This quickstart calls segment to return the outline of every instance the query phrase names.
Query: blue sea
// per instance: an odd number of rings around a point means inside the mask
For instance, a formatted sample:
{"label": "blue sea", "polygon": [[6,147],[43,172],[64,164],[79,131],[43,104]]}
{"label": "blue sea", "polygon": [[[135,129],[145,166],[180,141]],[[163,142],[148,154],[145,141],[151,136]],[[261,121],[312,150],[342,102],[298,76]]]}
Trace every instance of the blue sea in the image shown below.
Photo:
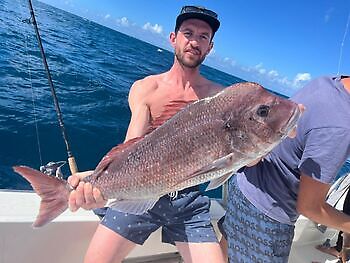
{"label": "blue sea", "polygon": [[[76,159],[79,171],[93,169],[108,150],[124,140],[130,116],[127,100],[129,89],[133,82],[151,74],[157,74],[168,70],[173,62],[173,53],[74,15],[34,0],[34,8],[47,59],[61,109],[72,152]],[[66,150],[58,123],[50,90],[32,25],[22,22],[30,17],[27,1],[17,0],[0,0],[0,171],[0,189],[31,189],[30,185],[12,170],[13,165],[26,165],[36,168],[51,161],[67,160]],[[225,86],[244,80],[203,65],[200,72],[208,78]],[[67,164],[62,172],[69,175]],[[215,195],[220,195],[218,191]]]}

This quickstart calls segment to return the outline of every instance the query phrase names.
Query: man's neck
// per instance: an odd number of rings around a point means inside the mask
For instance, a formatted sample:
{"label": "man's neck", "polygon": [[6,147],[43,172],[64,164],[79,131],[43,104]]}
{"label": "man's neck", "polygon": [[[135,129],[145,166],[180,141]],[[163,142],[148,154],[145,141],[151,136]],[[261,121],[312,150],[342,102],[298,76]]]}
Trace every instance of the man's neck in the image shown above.
{"label": "man's neck", "polygon": [[184,89],[187,84],[188,83],[192,85],[196,85],[202,77],[201,76],[199,72],[199,67],[193,68],[189,68],[182,65],[175,60],[175,62],[171,68],[168,72],[168,76],[179,84],[182,83]]}

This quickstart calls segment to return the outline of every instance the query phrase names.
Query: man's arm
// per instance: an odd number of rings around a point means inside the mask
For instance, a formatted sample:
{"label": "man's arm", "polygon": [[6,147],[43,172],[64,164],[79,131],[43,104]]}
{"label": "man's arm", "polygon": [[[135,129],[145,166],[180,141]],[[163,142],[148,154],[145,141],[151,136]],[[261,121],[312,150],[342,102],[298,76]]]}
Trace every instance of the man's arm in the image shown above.
{"label": "man's arm", "polygon": [[148,87],[142,87],[143,81],[136,81],[130,90],[128,99],[129,105],[131,112],[131,118],[126,135],[125,142],[133,138],[139,137],[144,135],[149,127],[151,116],[149,107],[147,103],[147,95]]}
{"label": "man's arm", "polygon": [[[150,120],[150,111],[146,100],[150,85],[142,86],[144,81],[142,80],[134,83],[130,90],[128,99],[131,112],[131,118],[126,136],[125,141],[144,135],[148,128]],[[70,176],[68,179],[69,184],[76,189],[72,191],[69,197],[69,207],[72,212],[76,211],[81,207],[88,210],[102,207],[106,204],[107,200],[104,199],[100,191],[89,183],[85,183],[79,180],[88,175],[88,173],[80,173]]]}
{"label": "man's arm", "polygon": [[326,203],[325,199],[329,189],[330,185],[322,183],[302,173],[301,173],[298,198],[297,201],[297,209],[299,213],[318,223],[346,232],[350,232],[350,216],[343,213]]}

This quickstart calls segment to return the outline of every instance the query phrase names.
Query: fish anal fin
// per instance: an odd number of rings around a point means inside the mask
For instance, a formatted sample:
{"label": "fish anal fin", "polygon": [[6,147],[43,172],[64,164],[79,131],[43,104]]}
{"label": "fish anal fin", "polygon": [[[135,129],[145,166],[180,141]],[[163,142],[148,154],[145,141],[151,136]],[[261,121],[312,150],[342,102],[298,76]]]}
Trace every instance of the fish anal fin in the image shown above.
{"label": "fish anal fin", "polygon": [[152,199],[148,200],[120,200],[114,201],[107,206],[111,207],[114,210],[116,210],[120,212],[133,214],[138,215],[142,214],[146,212],[152,208],[159,199]]}
{"label": "fish anal fin", "polygon": [[218,178],[211,180],[210,182],[207,186],[205,190],[206,191],[212,190],[222,185],[233,175],[234,171],[231,171]]}

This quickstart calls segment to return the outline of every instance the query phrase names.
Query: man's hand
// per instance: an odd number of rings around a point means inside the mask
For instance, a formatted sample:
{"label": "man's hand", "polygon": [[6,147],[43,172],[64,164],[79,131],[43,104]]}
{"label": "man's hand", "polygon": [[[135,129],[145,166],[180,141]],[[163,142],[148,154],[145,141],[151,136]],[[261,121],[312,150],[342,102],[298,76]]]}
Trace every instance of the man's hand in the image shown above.
{"label": "man's hand", "polygon": [[75,173],[68,178],[68,182],[75,190],[71,191],[68,202],[70,210],[73,212],[77,211],[81,207],[87,210],[89,210],[102,207],[106,204],[107,200],[103,199],[103,197],[100,191],[89,183],[84,183],[81,179],[91,174],[94,171],[87,171],[85,172]]}

